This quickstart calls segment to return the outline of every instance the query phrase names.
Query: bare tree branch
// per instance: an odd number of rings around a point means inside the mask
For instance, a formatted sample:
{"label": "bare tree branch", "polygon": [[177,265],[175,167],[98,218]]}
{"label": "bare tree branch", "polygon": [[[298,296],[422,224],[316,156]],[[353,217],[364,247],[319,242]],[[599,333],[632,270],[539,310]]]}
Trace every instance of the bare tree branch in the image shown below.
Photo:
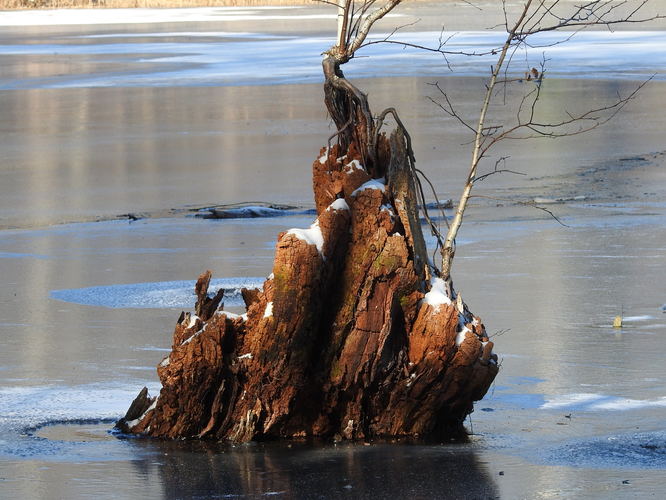
{"label": "bare tree branch", "polygon": [[470,125],[458,114],[448,96],[440,86],[438,81],[437,82],[427,84],[433,86],[437,89],[444,99],[446,106],[442,105],[443,104],[429,96],[427,98],[436,105],[449,116],[459,121],[464,127],[468,129],[473,133],[475,132],[475,129]]}
{"label": "bare tree branch", "polygon": [[452,262],[455,252],[454,242],[463,220],[463,216],[470,196],[477,170],[478,164],[482,156],[481,143],[485,124],[485,120],[489,107],[494,87],[515,34],[520,27],[529,10],[532,0],[527,0],[524,11],[509,32],[491,76],[481,110],[476,130],[470,170],[467,181],[464,188],[453,220],[448,230],[442,251],[442,268],[443,278],[450,284],[451,280],[450,275]]}
{"label": "bare tree branch", "polygon": [[558,223],[564,227],[570,227],[559,219],[551,210],[544,207],[538,204],[535,200],[525,201],[518,201],[505,198],[498,197],[494,197],[482,195],[472,195],[471,198],[476,198],[487,199],[515,205],[530,207],[544,212],[546,213]]}
{"label": "bare tree branch", "polygon": [[500,169],[498,168],[500,164],[504,164],[509,157],[507,156],[503,156],[496,161],[494,168],[494,170],[488,173],[476,177],[474,183],[482,181],[491,176],[497,174],[506,173],[510,173],[516,175],[520,175],[524,176],[528,174],[521,172],[515,171],[508,169]]}
{"label": "bare tree branch", "polygon": [[400,3],[401,0],[388,0],[386,4],[373,12],[366,17],[362,24],[360,24],[354,39],[347,50],[348,56],[352,57],[353,55],[363,43],[373,25],[382,18],[396,6]]}
{"label": "bare tree branch", "polygon": [[[516,21],[510,24],[507,3],[502,0],[502,7],[507,35],[496,63],[492,66],[482,107],[475,128],[470,126],[468,120],[459,114],[446,94],[439,88],[443,101],[429,98],[449,116],[455,118],[467,129],[474,129],[474,139],[469,173],[454,217],[442,248],[442,276],[450,284],[450,272],[455,249],[455,238],[462,222],[465,209],[475,183],[497,173],[518,173],[498,167],[505,159],[497,160],[494,170],[478,177],[477,172],[480,161],[488,155],[490,149],[503,140],[521,140],[537,138],[553,138],[577,135],[597,128],[615,117],[655,75],[641,83],[626,97],[618,95],[615,101],[607,105],[574,113],[566,112],[566,118],[553,122],[544,122],[538,118],[546,63],[545,57],[541,60],[540,69],[526,67],[525,78],[509,76],[518,50],[551,47],[565,43],[582,30],[594,26],[610,28],[621,23],[638,23],[661,18],[665,16],[640,16],[641,12],[649,0],[632,1],[628,0],[586,0],[574,5],[557,0],[525,0]],[[500,91],[506,103],[508,84],[535,84],[524,92],[517,105],[515,123],[486,124],[490,105],[496,95],[497,84],[503,85]],[[533,42],[531,36],[562,29],[573,30],[557,41]],[[532,202],[521,202],[517,203],[548,212],[555,220],[564,225],[551,211]],[[498,78],[501,71],[503,78]]]}

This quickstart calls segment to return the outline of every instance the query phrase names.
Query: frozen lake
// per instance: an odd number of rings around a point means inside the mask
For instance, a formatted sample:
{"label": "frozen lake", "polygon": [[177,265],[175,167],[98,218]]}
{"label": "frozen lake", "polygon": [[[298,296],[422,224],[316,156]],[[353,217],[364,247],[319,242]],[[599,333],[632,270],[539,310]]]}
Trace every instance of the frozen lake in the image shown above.
{"label": "frozen lake", "polygon": [[[322,52],[330,47],[331,34],[321,31],[303,33],[258,31],[275,23],[318,23],[331,27],[334,15],[304,8],[261,10],[190,9],[191,15],[181,13],[181,20],[163,13],[154,15],[160,24],[133,24],[142,19],[147,23],[151,15],[137,16],[120,12],[97,19],[111,24],[88,26],[84,20],[91,14],[84,10],[75,15],[62,11],[46,15],[40,12],[5,14],[0,23],[12,32],[24,23],[42,22],[50,28],[45,35],[43,27],[25,26],[18,37],[0,37],[0,53],[6,62],[0,89],[88,88],[92,87],[221,86],[321,83],[320,61]],[[659,80],[666,80],[666,31],[604,31],[577,33],[570,31],[542,33],[531,39],[530,48],[519,52],[513,57],[530,60],[527,70],[544,62],[548,77],[596,79],[644,79],[652,75]],[[505,35],[498,31],[418,30],[419,23],[393,35],[390,31],[373,33],[368,42],[376,42],[385,39],[433,48],[438,46],[438,39],[445,40],[446,60],[442,54],[386,43],[372,43],[359,51],[357,60],[345,70],[351,78],[366,78],[381,74],[392,77],[484,76],[496,58],[487,52],[502,45]],[[411,16],[396,14],[383,21],[403,24],[416,21]],[[47,23],[66,23],[57,31]],[[135,20],[132,24],[119,24],[123,18]],[[196,20],[203,28],[189,29]],[[212,30],[211,26],[224,25],[225,30]],[[238,31],[249,24],[256,30]],[[33,72],[36,64],[40,66],[39,73]],[[456,53],[488,55],[465,56]]]}
{"label": "frozen lake", "polygon": [[[496,383],[468,422],[473,439],[464,445],[228,446],[115,439],[107,431],[143,386],[159,391],[155,367],[170,349],[172,329],[181,310],[193,306],[192,282],[206,268],[229,290],[258,283],[270,273],[276,235],[287,228],[309,226],[312,216],[302,212],[274,218],[207,220],[193,217],[199,207],[256,200],[312,208],[310,166],[332,131],[322,104],[320,53],[329,45],[333,18],[325,7],[281,9],[203,9],[136,13],[132,23],[119,24],[128,13],[36,13],[0,15],[0,280],[0,496],[11,498],[219,498],[275,496],[282,498],[632,498],[659,497],[666,486],[666,372],[662,354],[666,348],[666,147],[663,102],[666,95],[666,26],[650,24],[645,31],[591,32],[546,54],[548,74],[543,86],[546,116],[605,103],[632,91],[640,80],[654,73],[655,78],[614,122],[589,134],[558,141],[510,144],[496,155],[511,156],[509,167],[529,175],[491,178],[477,192],[495,199],[477,199],[461,232],[454,273],[455,285],[490,330],[502,363]],[[467,165],[466,135],[426,99],[437,80],[470,116],[477,110],[489,59],[453,60],[454,73],[438,58],[379,46],[348,66],[376,110],[395,104],[414,139],[418,166],[430,175],[441,198],[456,198]],[[498,35],[479,31],[468,14],[446,22],[459,48],[489,47]],[[434,44],[440,33],[432,15],[444,8],[426,4],[425,22],[409,28],[400,39]],[[514,204],[537,199],[568,225],[563,228],[542,212]],[[411,22],[417,10],[412,5],[382,26]],[[544,58],[540,49],[528,55],[530,67]],[[611,328],[617,314],[625,315],[625,329]],[[372,78],[383,66],[392,78]],[[226,306],[236,312],[239,304],[232,296]],[[498,121],[514,113],[497,109]]]}

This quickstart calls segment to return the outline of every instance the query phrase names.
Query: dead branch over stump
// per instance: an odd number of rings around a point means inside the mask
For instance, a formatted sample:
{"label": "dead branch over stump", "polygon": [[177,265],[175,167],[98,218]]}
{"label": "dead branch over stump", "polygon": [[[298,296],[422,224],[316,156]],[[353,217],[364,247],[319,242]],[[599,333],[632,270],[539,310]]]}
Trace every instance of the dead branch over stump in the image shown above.
{"label": "dead branch over stump", "polygon": [[241,442],[264,439],[316,437],[353,440],[404,437],[443,440],[464,434],[463,421],[473,409],[473,402],[483,397],[498,371],[497,360],[480,319],[470,314],[460,297],[448,300],[443,280],[430,279],[421,229],[403,206],[415,198],[400,166],[404,161],[404,137],[397,131],[390,140],[381,134],[376,171],[386,172],[387,178],[372,179],[362,164],[362,156],[353,142],[345,152],[337,145],[323,151],[313,166],[313,182],[318,218],[309,229],[284,231],[278,236],[273,272],[257,293],[246,292],[247,315],[239,316],[222,311],[221,294],[210,300],[206,293],[210,272],[201,275],[197,284],[197,315],[183,313],[175,328],[171,353],[157,366],[162,388],[158,398],[151,399],[143,392],[117,426],[125,432],[163,438],[200,438]]}

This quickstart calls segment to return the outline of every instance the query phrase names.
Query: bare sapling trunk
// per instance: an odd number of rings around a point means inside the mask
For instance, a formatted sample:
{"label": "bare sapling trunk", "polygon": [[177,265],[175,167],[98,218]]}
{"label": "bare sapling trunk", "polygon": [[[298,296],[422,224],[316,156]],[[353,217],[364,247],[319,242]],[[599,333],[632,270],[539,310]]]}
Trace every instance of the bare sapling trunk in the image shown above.
{"label": "bare sapling trunk", "polygon": [[467,180],[462,192],[454,217],[449,226],[441,252],[442,256],[442,277],[447,283],[451,284],[451,268],[455,251],[455,240],[462,224],[464,213],[470,198],[472,189],[477,176],[478,166],[482,156],[481,151],[486,122],[486,117],[499,75],[516,33],[528,13],[532,0],[528,0],[520,17],[513,27],[509,30],[507,38],[503,45],[497,62],[493,69],[490,79],[486,86],[486,90],[475,132],[470,169]]}
{"label": "bare sapling trunk", "polygon": [[[251,440],[313,438],[361,440],[384,438],[417,438],[443,440],[465,436],[463,422],[488,389],[498,372],[498,361],[481,319],[471,314],[460,298],[452,300],[436,269],[429,264],[419,217],[419,204],[423,199],[415,169],[410,137],[393,108],[372,116],[366,95],[345,78],[341,68],[362,45],[372,25],[400,2],[392,0],[373,11],[371,2],[356,10],[351,0],[338,5],[342,13],[337,42],[324,56],[325,103],[336,126],[335,144],[322,149],[312,168],[317,219],[308,229],[293,229],[278,234],[273,271],[259,290],[243,292],[248,312],[240,317],[224,311],[221,296],[207,297],[210,271],[201,275],[197,283],[197,314],[183,313],[176,324],[171,353],[157,366],[162,388],[158,397],[150,398],[144,390],[118,425],[123,432],[165,438],[197,438],[242,442]],[[389,113],[399,125],[388,135],[381,130]]]}

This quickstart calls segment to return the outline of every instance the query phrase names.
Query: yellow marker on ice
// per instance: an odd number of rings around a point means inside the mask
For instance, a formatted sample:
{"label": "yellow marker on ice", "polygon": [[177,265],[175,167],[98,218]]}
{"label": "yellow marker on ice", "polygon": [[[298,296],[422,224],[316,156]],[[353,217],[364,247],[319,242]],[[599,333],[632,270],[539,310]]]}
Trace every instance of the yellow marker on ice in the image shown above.
{"label": "yellow marker on ice", "polygon": [[613,328],[621,328],[623,327],[622,320],[622,316],[616,316],[613,322]]}

